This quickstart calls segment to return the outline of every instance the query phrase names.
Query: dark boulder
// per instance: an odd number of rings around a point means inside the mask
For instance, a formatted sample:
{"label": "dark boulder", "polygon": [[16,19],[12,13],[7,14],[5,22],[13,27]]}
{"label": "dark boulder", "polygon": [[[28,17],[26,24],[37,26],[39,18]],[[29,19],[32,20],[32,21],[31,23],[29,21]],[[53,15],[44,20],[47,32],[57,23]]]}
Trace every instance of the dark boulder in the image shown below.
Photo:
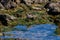
{"label": "dark boulder", "polygon": [[20,0],[20,2],[25,4],[27,3],[23,0]]}
{"label": "dark boulder", "polygon": [[2,25],[7,26],[8,26],[9,23],[7,22],[17,19],[13,16],[8,14],[0,14],[0,21]]}
{"label": "dark boulder", "polygon": [[60,12],[54,11],[53,10],[55,9],[51,9],[47,12],[49,15],[56,16],[54,15],[59,15],[60,13]]}
{"label": "dark boulder", "polygon": [[52,16],[59,15],[60,14],[59,10],[58,12],[59,8],[56,3],[48,3],[43,7],[46,9],[50,9],[46,12],[50,15],[54,15]]}
{"label": "dark boulder", "polygon": [[1,25],[8,26],[7,20],[6,19],[6,15],[1,15],[0,13],[0,22],[3,24]]}

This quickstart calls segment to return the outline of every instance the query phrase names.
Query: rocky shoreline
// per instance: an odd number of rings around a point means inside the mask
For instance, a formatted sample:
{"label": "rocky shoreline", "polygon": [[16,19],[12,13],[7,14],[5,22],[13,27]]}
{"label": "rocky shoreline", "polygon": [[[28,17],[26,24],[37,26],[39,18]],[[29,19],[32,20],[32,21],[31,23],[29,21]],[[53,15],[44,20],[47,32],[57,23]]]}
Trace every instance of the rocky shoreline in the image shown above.
{"label": "rocky shoreline", "polygon": [[[39,0],[31,0],[33,1],[29,0],[30,1],[24,0],[10,0],[6,1],[8,0],[2,0],[4,1],[1,0],[0,3],[0,20],[1,18],[0,22],[1,28],[0,29],[3,29],[6,27],[9,28],[11,28],[17,25],[18,24],[26,25],[29,26],[35,24],[46,24],[44,23],[53,24],[57,24],[59,27],[60,29],[60,24],[59,26],[60,22],[60,1],[56,0],[57,1],[47,0],[45,1],[41,0],[37,1]],[[3,25],[3,28],[2,27]]]}

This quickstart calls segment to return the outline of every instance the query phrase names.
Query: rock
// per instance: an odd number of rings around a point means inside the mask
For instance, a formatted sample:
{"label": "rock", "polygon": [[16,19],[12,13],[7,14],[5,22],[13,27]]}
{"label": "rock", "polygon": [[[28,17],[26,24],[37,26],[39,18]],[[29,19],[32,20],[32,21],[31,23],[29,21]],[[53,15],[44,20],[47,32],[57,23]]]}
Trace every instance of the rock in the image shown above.
{"label": "rock", "polygon": [[0,14],[0,22],[3,24],[1,25],[8,26],[8,23],[6,19],[6,15]]}
{"label": "rock", "polygon": [[46,9],[50,9],[46,12],[50,15],[59,15],[60,13],[60,9],[57,4],[58,3],[48,3],[44,6]]}
{"label": "rock", "polygon": [[33,3],[37,4],[41,3],[45,3],[49,1],[47,0],[28,0],[30,1],[26,0],[25,1],[27,5],[31,5]]}
{"label": "rock", "polygon": [[27,14],[27,19],[34,20],[37,18],[37,15],[29,14]]}
{"label": "rock", "polygon": [[8,26],[8,21],[17,19],[13,16],[8,14],[0,14],[0,22],[3,24],[1,25]]}
{"label": "rock", "polygon": [[28,0],[30,1],[26,0],[1,0],[0,4],[1,2],[3,6],[7,9],[9,9],[10,7],[10,9],[14,8],[19,4],[20,6],[20,3],[23,3],[28,5],[29,6],[33,3],[37,4],[42,3],[47,3],[49,1],[47,0]]}
{"label": "rock", "polygon": [[6,5],[5,6],[6,9],[10,9],[11,5],[10,6],[10,2]]}
{"label": "rock", "polygon": [[16,3],[19,4],[20,4],[20,0],[16,0]]}
{"label": "rock", "polygon": [[11,2],[10,5],[11,5],[10,9],[17,7],[17,6],[15,2]]}
{"label": "rock", "polygon": [[3,10],[5,9],[3,5],[0,3],[0,9]]}
{"label": "rock", "polygon": [[56,2],[60,1],[60,0],[51,0],[52,2]]}
{"label": "rock", "polygon": [[34,1],[31,0],[27,1],[29,0],[25,0],[25,1],[27,5],[32,5],[30,4]]}
{"label": "rock", "polygon": [[48,2],[48,0],[35,0],[35,3],[44,3]]}
{"label": "rock", "polygon": [[4,15],[6,15],[8,20],[13,20],[17,18],[12,15],[6,14]]}
{"label": "rock", "polygon": [[33,18],[33,15],[31,14],[27,14],[27,18]]}
{"label": "rock", "polygon": [[42,10],[43,6],[41,5],[36,5],[38,4],[35,5],[32,7],[33,9],[38,11]]}
{"label": "rock", "polygon": [[5,6],[6,9],[12,9],[18,6],[17,5],[15,2],[8,2]]}

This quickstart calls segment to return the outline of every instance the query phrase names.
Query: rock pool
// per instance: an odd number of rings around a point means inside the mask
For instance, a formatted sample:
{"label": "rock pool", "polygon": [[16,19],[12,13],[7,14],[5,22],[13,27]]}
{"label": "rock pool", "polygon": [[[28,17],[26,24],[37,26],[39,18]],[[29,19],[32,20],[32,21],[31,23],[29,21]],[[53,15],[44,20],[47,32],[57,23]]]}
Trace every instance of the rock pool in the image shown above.
{"label": "rock pool", "polygon": [[[20,26],[20,25],[18,25],[14,27],[14,30],[10,31],[10,32],[3,32],[4,34],[12,34],[12,36],[8,36],[8,35],[5,36],[1,36],[0,38],[21,38],[21,39],[28,39],[28,40],[60,40],[60,36],[56,36],[54,32],[55,32],[56,28],[58,27],[55,25],[54,24],[39,24],[39,25],[32,25],[30,28],[28,28],[26,26],[23,26],[23,25]],[[16,29],[16,30],[15,30]],[[18,30],[17,29],[18,29]],[[25,31],[24,31],[25,30]]]}

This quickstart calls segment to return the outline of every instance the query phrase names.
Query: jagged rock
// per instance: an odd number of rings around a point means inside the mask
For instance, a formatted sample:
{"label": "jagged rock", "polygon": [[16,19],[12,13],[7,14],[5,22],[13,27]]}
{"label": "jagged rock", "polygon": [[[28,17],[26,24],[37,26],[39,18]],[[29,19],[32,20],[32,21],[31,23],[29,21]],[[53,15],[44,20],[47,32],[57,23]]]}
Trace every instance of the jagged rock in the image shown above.
{"label": "jagged rock", "polygon": [[5,8],[8,9],[12,9],[18,6],[17,5],[15,2],[9,2],[6,6],[5,4]]}
{"label": "jagged rock", "polygon": [[10,9],[11,5],[10,6],[10,2],[6,5],[5,6],[6,9]]}
{"label": "jagged rock", "polygon": [[17,6],[15,2],[9,2],[11,3],[7,4],[6,8],[8,9],[8,8],[12,9],[16,7]]}
{"label": "jagged rock", "polygon": [[[29,6],[33,3],[37,4],[41,3],[45,3],[44,4],[50,1],[58,1],[56,0],[0,0],[0,3],[2,3],[2,5],[8,9],[11,8],[15,8],[17,4],[23,3],[28,5]],[[10,3],[9,4],[9,2],[10,2]]]}
{"label": "jagged rock", "polygon": [[29,19],[34,20],[37,16],[38,15],[28,14],[27,15],[27,19]]}
{"label": "jagged rock", "polygon": [[13,0],[15,1],[11,0],[1,0],[0,3],[7,9],[11,9],[16,7],[18,5],[15,3],[18,3],[18,0]]}
{"label": "jagged rock", "polygon": [[48,0],[35,0],[35,3],[44,3],[48,2]]}
{"label": "jagged rock", "polygon": [[60,4],[54,3],[48,3],[44,6],[46,9],[50,9],[47,11],[49,15],[56,15],[60,14],[60,7],[57,6]]}
{"label": "jagged rock", "polygon": [[52,2],[56,2],[60,1],[60,0],[51,0]]}
{"label": "jagged rock", "polygon": [[15,2],[16,4],[20,4],[20,0],[10,0],[8,1]]}
{"label": "jagged rock", "polygon": [[28,5],[32,5],[30,4],[34,1],[32,0],[28,0],[30,1],[26,0],[25,1],[25,3]]}
{"label": "jagged rock", "polygon": [[0,14],[0,22],[3,24],[1,25],[8,26],[8,21],[13,20],[15,20],[17,18],[13,16],[8,14]]}
{"label": "jagged rock", "polygon": [[50,15],[51,15],[51,17],[53,21],[53,23],[57,24],[58,26],[60,24],[60,20],[59,22],[60,18],[59,20],[56,16],[60,15],[60,9],[59,5],[58,7],[59,3],[50,3],[52,2],[48,3],[44,6],[46,9],[50,9],[46,12]]}
{"label": "jagged rock", "polygon": [[41,5],[35,4],[37,5],[32,6],[32,9],[36,10],[39,11],[37,10],[42,10],[43,6]]}
{"label": "jagged rock", "polygon": [[10,3],[11,7],[9,8],[13,8],[17,7],[16,3],[14,2],[12,2]]}
{"label": "jagged rock", "polygon": [[0,9],[3,10],[5,9],[3,5],[0,3]]}
{"label": "jagged rock", "polygon": [[27,18],[33,18],[33,15],[31,14],[27,14]]}
{"label": "jagged rock", "polygon": [[7,18],[7,20],[15,20],[17,18],[12,15],[6,14],[5,14]]}
{"label": "jagged rock", "polygon": [[8,26],[8,23],[6,19],[6,15],[0,14],[0,22],[3,24],[1,25]]}
{"label": "jagged rock", "polygon": [[31,5],[33,3],[37,4],[41,3],[45,3],[49,1],[47,0],[28,0],[30,1],[26,0],[25,1],[27,5]]}

